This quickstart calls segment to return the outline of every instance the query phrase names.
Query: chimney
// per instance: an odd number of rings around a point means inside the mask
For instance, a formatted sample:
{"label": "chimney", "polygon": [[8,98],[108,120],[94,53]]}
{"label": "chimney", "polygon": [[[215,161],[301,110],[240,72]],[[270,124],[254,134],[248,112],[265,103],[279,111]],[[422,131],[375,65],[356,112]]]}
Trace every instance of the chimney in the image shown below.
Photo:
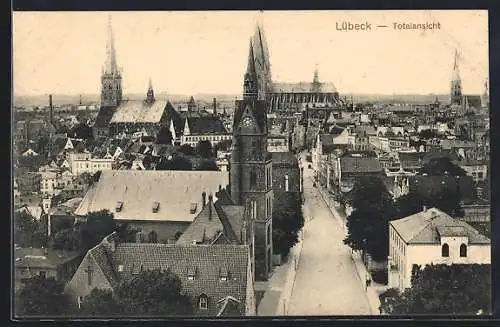
{"label": "chimney", "polygon": [[49,94],[49,120],[52,125],[53,123],[53,107],[52,98],[52,94]]}
{"label": "chimney", "polygon": [[203,191],[202,194],[202,207],[203,209],[206,205],[206,192]]}
{"label": "chimney", "polygon": [[209,220],[212,220],[212,211],[213,197],[211,193],[209,196]]}

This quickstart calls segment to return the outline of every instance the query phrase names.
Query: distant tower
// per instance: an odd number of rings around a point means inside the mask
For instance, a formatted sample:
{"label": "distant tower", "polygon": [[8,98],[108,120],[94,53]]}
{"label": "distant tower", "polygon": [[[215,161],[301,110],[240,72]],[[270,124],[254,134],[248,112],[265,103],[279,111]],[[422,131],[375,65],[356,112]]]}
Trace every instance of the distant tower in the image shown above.
{"label": "distant tower", "polygon": [[82,96],[80,93],[79,98],[79,105],[82,105]]}
{"label": "distant tower", "polygon": [[54,124],[53,117],[53,109],[52,94],[49,94],[49,122],[52,124]]}
{"label": "distant tower", "polygon": [[318,93],[322,92],[321,91],[321,84],[319,80],[319,76],[317,64],[314,73],[313,81],[312,85],[311,92]]}
{"label": "distant tower", "polygon": [[213,116],[217,116],[217,101],[215,97],[213,99]]}
{"label": "distant tower", "polygon": [[244,76],[243,95],[243,100],[237,101],[233,121],[233,140],[230,167],[230,181],[231,196],[234,202],[239,205],[244,205],[245,201],[250,201],[252,216],[255,220],[255,280],[268,280],[272,265],[272,204],[274,199],[272,185],[272,162],[267,150],[267,137],[268,129],[267,124],[266,101],[262,99],[262,83],[265,83],[265,79],[259,79],[253,40],[250,41],[247,71]]}
{"label": "distant tower", "polygon": [[106,45],[106,61],[102,71],[101,80],[101,106],[108,107],[114,107],[118,106],[122,99],[122,77],[117,65],[115,48],[111,20],[111,16],[108,19],[108,37]]}
{"label": "distant tower", "polygon": [[454,62],[452,73],[451,84],[451,104],[454,105],[461,105],[462,103],[462,92],[460,75],[459,71],[458,58],[458,53],[456,49],[455,51]]}
{"label": "distant tower", "polygon": [[151,104],[155,102],[154,90],[153,89],[151,78],[149,80],[147,93],[146,102],[146,103]]}
{"label": "distant tower", "polygon": [[196,111],[196,103],[193,96],[191,96],[188,102],[188,113],[192,113],[192,112]]}
{"label": "distant tower", "polygon": [[484,108],[488,108],[489,106],[489,81],[487,77],[485,80],[484,86],[484,90],[483,93],[481,97],[481,106]]}

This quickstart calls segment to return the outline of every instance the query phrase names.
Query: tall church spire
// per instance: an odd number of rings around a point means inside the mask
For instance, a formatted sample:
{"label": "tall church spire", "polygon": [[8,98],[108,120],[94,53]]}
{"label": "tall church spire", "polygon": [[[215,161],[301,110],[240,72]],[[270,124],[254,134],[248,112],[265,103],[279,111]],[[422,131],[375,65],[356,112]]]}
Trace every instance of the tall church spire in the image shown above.
{"label": "tall church spire", "polygon": [[319,77],[318,66],[317,64],[314,71],[313,84],[312,82],[312,87],[311,91],[317,93],[319,93],[321,90],[321,84],[319,80]]}
{"label": "tall church spire", "polygon": [[119,73],[116,60],[116,52],[114,43],[114,39],[112,27],[112,23],[111,16],[108,16],[107,40],[106,45],[106,57],[105,70],[104,72],[108,74],[117,74]]}
{"label": "tall church spire", "polygon": [[459,58],[458,51],[455,49],[454,61],[452,73],[451,84],[451,91],[450,89],[451,97],[451,104],[454,105],[460,105],[463,103],[462,94],[461,83],[459,71]]}
{"label": "tall church spire", "polygon": [[108,107],[115,107],[119,105],[122,99],[122,81],[121,74],[118,68],[116,58],[116,53],[114,43],[114,39],[111,24],[111,16],[108,16],[107,38],[106,47],[106,58],[101,77],[101,106]]}
{"label": "tall church spire", "polygon": [[257,97],[258,91],[258,85],[257,74],[255,64],[255,60],[253,48],[253,44],[252,39],[250,39],[249,46],[249,52],[248,56],[247,69],[244,77],[243,94],[243,98],[252,98]]}
{"label": "tall church spire", "polygon": [[146,102],[151,104],[155,102],[154,90],[153,89],[151,78],[149,78],[147,94]]}

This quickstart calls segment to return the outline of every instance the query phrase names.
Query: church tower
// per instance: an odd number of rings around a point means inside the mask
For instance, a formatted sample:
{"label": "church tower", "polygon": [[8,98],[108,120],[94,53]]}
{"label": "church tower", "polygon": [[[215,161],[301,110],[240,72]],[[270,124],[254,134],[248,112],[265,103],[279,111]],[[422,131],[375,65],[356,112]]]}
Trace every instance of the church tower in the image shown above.
{"label": "church tower", "polygon": [[314,75],[312,85],[311,92],[316,93],[320,93],[321,91],[321,84],[319,80],[319,75],[317,65],[314,72]]}
{"label": "church tower", "polygon": [[115,107],[119,105],[122,99],[122,77],[117,65],[115,48],[111,22],[111,16],[108,19],[108,31],[106,47],[106,61],[102,71],[101,80],[101,107]]}
{"label": "church tower", "polygon": [[487,77],[485,80],[484,86],[484,90],[483,93],[481,97],[481,106],[484,108],[488,108],[489,106],[489,82]]}
{"label": "church tower", "polygon": [[451,104],[454,105],[461,105],[462,103],[462,94],[461,81],[459,72],[458,59],[458,53],[456,49],[455,51],[454,62],[452,73],[451,86]]}
{"label": "church tower", "polygon": [[267,124],[266,101],[262,99],[262,91],[256,68],[253,43],[250,39],[250,42],[247,70],[244,79],[243,100],[237,100],[233,124],[233,139],[230,168],[230,186],[232,200],[239,205],[244,205],[246,201],[249,201],[255,228],[255,279],[262,281],[268,279],[272,266],[272,206],[273,202],[272,179],[272,164],[271,157],[267,151],[267,135],[268,131]]}
{"label": "church tower", "polygon": [[146,99],[146,103],[148,104],[152,104],[156,101],[155,100],[154,92],[151,79],[149,79],[147,94]]}

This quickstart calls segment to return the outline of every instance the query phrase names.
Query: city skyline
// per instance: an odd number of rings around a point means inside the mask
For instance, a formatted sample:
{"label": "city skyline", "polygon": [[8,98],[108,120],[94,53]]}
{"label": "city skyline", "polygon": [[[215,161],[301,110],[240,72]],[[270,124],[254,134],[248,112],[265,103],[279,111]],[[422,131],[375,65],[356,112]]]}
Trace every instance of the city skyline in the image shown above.
{"label": "city skyline", "polygon": [[[314,69],[318,67],[320,81],[334,83],[340,93],[388,94],[438,94],[449,93],[454,51],[460,52],[460,72],[464,94],[479,94],[483,92],[484,81],[488,76],[488,31],[486,11],[323,11],[301,12],[187,12],[49,12],[45,13],[19,12],[13,14],[13,82],[15,95],[66,94],[93,94],[100,92],[100,74],[105,61],[105,49],[108,15],[112,18],[118,65],[122,68],[124,93],[145,93],[150,77],[156,93],[185,94],[241,94],[243,75],[246,67],[248,43],[257,19],[262,18],[269,48],[273,81],[284,82],[312,81]],[[389,27],[366,32],[345,32],[336,30],[336,23],[364,21]],[[439,30],[417,31],[391,29],[392,22],[437,22],[442,26]]]}

